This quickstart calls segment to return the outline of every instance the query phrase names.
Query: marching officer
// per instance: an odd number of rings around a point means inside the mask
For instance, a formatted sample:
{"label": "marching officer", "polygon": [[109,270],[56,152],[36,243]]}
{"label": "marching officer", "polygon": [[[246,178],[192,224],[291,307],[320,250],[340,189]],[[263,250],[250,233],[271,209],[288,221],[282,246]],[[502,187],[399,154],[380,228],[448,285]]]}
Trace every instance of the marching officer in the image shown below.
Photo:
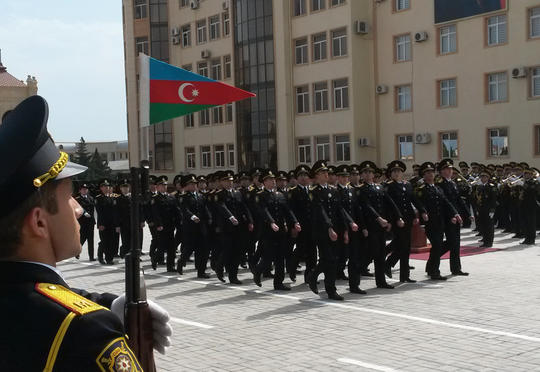
{"label": "marching officer", "polygon": [[264,189],[257,193],[255,201],[260,211],[261,221],[261,229],[262,253],[260,261],[256,264],[253,270],[254,281],[256,285],[261,286],[261,279],[262,273],[269,270],[273,262],[275,266],[274,281],[274,290],[290,290],[290,287],[283,284],[285,273],[285,259],[287,256],[288,247],[287,236],[289,226],[293,226],[292,228],[297,232],[301,232],[301,227],[296,218],[287,205],[287,200],[285,196],[282,192],[276,190],[276,180],[275,176],[271,170],[265,170],[261,176],[262,181],[264,185]]}
{"label": "marching officer", "polygon": [[[239,238],[242,249],[242,254],[240,264],[241,268],[248,268],[247,264],[251,261],[252,252],[250,252],[250,247],[251,237],[252,233],[245,229],[241,229],[241,234]],[[238,190],[241,194],[243,203],[247,205],[248,196],[250,183],[251,183],[251,178],[246,171],[240,171],[237,176],[237,180],[239,184]]]}
{"label": "marching officer", "polygon": [[149,249],[149,253],[150,257],[156,257],[156,264],[164,264],[164,258],[162,250],[158,250],[158,244],[159,244],[157,231],[153,221],[152,208],[151,202],[154,196],[157,195],[156,185],[157,181],[157,177],[153,175],[149,175],[149,188],[147,197],[144,199],[148,201],[146,201],[143,206],[144,213],[145,219],[148,225],[151,235],[151,240]]}
{"label": "marching officer", "polygon": [[523,210],[524,222],[524,230],[525,240],[520,244],[535,245],[538,201],[540,194],[540,184],[533,176],[534,170],[528,167],[524,169],[523,176],[524,180],[520,196],[520,206]]}
{"label": "marching officer", "polygon": [[431,162],[425,162],[420,167],[420,173],[423,177],[423,182],[416,190],[416,195],[418,199],[420,216],[425,226],[425,232],[431,244],[431,248],[429,258],[426,267],[426,271],[432,280],[446,280],[447,278],[440,275],[440,253],[442,250],[444,230],[447,223],[455,224],[459,223],[461,219],[458,212],[445,196],[443,191],[435,183],[435,165]]}
{"label": "marching officer", "polygon": [[475,188],[474,195],[477,208],[479,221],[478,224],[478,230],[482,237],[482,247],[488,248],[492,247],[494,236],[494,219],[497,202],[497,188],[494,184],[490,182],[491,174],[487,168],[483,168],[479,173],[480,179],[480,183]]}
{"label": "marching officer", "polygon": [[129,180],[123,179],[120,184],[120,190],[121,194],[116,198],[116,210],[117,218],[116,216],[117,226],[120,230],[122,244],[120,248],[120,257],[124,258],[126,253],[130,250],[131,234],[131,227],[130,220],[131,212],[130,208],[131,200],[131,196],[129,188],[130,187]]}
{"label": "marching officer", "polygon": [[151,198],[152,216],[152,220],[156,229],[158,240],[157,253],[150,257],[153,270],[157,269],[157,258],[166,253],[166,260],[167,272],[176,272],[175,267],[175,262],[176,250],[174,236],[175,227],[177,226],[178,220],[181,216],[178,206],[174,198],[167,193],[167,186],[168,176],[159,176],[157,182],[157,193]]}
{"label": "marching officer", "polygon": [[208,225],[212,225],[212,217],[206,203],[206,198],[197,191],[197,180],[195,175],[187,175],[182,178],[181,182],[184,192],[180,200],[180,208],[182,213],[183,241],[180,257],[177,264],[177,271],[181,276],[183,273],[183,268],[192,254],[195,253],[195,267],[197,270],[197,277],[206,279],[211,276],[205,272],[209,255],[207,238],[208,232]]}
{"label": "marching officer", "polygon": [[90,261],[95,261],[94,252],[94,233],[95,219],[94,215],[95,207],[95,200],[89,193],[89,189],[88,184],[84,183],[80,186],[79,194],[75,199],[84,210],[83,214],[78,219],[80,227],[80,241],[81,247],[86,241],[88,245],[88,253]]}
{"label": "marching officer", "polygon": [[[179,208],[180,208],[181,200],[183,192],[182,181],[182,175],[176,175],[173,180],[173,184],[176,189],[170,195],[175,199]],[[178,219],[175,234],[175,249],[178,249],[182,242],[182,225],[183,219]]]}
{"label": "marching officer", "polygon": [[116,219],[116,199],[111,194],[111,182],[107,179],[103,179],[100,183],[100,189],[101,193],[96,197],[96,202],[97,222],[100,239],[98,246],[98,259],[101,264],[114,265],[113,259],[115,255],[115,237],[117,224]]}

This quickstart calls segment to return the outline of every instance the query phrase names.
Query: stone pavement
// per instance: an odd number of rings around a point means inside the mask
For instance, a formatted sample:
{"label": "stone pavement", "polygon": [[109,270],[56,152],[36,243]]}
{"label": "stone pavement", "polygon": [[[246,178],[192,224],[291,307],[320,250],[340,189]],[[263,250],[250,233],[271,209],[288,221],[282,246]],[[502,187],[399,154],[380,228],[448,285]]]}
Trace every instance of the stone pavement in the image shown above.
{"label": "stone pavement", "polygon": [[[290,292],[274,292],[271,279],[265,281],[260,289],[253,284],[250,273],[244,270],[239,278],[245,282],[241,287],[220,283],[214,276],[208,280],[197,279],[190,263],[182,276],[166,273],[163,266],[154,271],[149,266],[149,255],[143,256],[148,296],[168,310],[173,318],[173,345],[164,356],[157,354],[158,371],[477,371],[540,371],[540,293],[537,283],[540,266],[540,247],[536,246],[523,246],[509,235],[498,232],[494,244],[500,251],[461,258],[463,270],[471,273],[470,277],[451,277],[445,282],[430,281],[423,273],[425,261],[411,261],[416,268],[410,275],[419,283],[401,284],[388,280],[397,286],[394,290],[376,289],[373,278],[362,278],[361,288],[368,290],[368,295],[354,295],[347,292],[347,282],[338,281],[338,292],[345,295],[345,302],[328,302],[323,290],[321,296],[314,295],[299,279]],[[60,269],[71,286],[94,291],[120,293],[124,291],[123,263],[111,266],[89,263],[84,252],[80,260],[71,259],[60,264]],[[462,230],[462,245],[477,245],[473,231]],[[449,274],[449,260],[442,260],[441,274]],[[148,252],[149,234],[146,228],[144,251]]]}

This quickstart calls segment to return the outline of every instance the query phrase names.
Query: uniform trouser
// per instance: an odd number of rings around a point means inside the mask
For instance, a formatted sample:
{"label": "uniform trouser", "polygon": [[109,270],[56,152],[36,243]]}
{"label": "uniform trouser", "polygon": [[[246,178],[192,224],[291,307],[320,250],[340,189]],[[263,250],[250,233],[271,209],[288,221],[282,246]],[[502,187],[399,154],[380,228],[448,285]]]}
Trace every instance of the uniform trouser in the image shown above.
{"label": "uniform trouser", "polygon": [[114,231],[113,240],[113,257],[119,256],[120,240],[120,233],[116,232],[116,228]]}
{"label": "uniform trouser", "polygon": [[106,227],[102,232],[100,229],[99,233],[100,241],[98,245],[98,258],[103,261],[103,255],[106,262],[112,262],[115,255],[115,248],[114,241],[116,233],[114,227]]}
{"label": "uniform trouser", "polygon": [[461,271],[460,252],[460,226],[457,222],[456,224],[449,223],[445,225],[444,232],[446,238],[442,245],[442,249],[440,253],[441,258],[446,252],[450,251],[450,269],[452,273],[456,273]]}
{"label": "uniform trouser", "polygon": [[392,252],[386,260],[386,265],[392,267],[399,261],[400,263],[400,280],[403,281],[409,278],[410,273],[409,264],[409,260],[411,245],[411,237],[412,223],[407,221],[403,228],[395,227],[394,230],[394,238],[390,244],[392,247]]}
{"label": "uniform trouser", "polygon": [[[338,235],[337,258],[337,270],[336,272],[338,276],[342,276],[344,272],[347,262],[349,251],[350,241],[348,245],[344,243],[344,232],[339,232]],[[352,231],[348,231],[350,238],[352,235]]]}
{"label": "uniform trouser", "polygon": [[165,228],[161,231],[157,231],[157,251],[156,253],[158,257],[163,257],[166,253],[166,261],[167,271],[175,271],[175,263],[176,249],[174,237],[174,228]]}
{"label": "uniform trouser", "polygon": [[374,259],[375,273],[376,285],[381,286],[386,285],[385,272],[386,244],[385,235],[385,231],[381,228],[377,226],[374,226],[369,229],[368,240],[370,255]]}
{"label": "uniform trouser", "polygon": [[182,226],[181,225],[177,225],[179,226],[176,226],[175,235],[175,249],[177,249],[179,247],[183,240],[182,230]]}
{"label": "uniform trouser", "polygon": [[149,250],[149,254],[152,259],[158,262],[160,262],[164,261],[164,250],[160,250],[158,249],[159,245],[159,239],[158,232],[155,226],[153,225],[149,227],[152,236]]}
{"label": "uniform trouser", "polygon": [[80,230],[80,243],[82,247],[85,242],[87,242],[88,246],[88,251],[89,259],[93,260],[94,258],[94,224],[82,224]]}
{"label": "uniform trouser", "polygon": [[303,227],[303,229],[298,235],[296,241],[296,245],[290,265],[289,270],[292,268],[296,269],[299,263],[303,260],[305,261],[306,265],[304,277],[307,283],[306,275],[314,269],[317,264],[317,248],[311,232]]}
{"label": "uniform trouser", "polygon": [[283,231],[266,236],[262,237],[261,241],[263,242],[261,250],[261,258],[257,264],[255,271],[259,273],[267,272],[271,270],[272,263],[274,263],[275,270],[273,283],[275,288],[281,287],[285,276],[285,259],[287,248],[287,235]]}
{"label": "uniform trouser", "polygon": [[518,235],[522,233],[521,222],[521,215],[519,205],[519,201],[514,198],[512,199],[511,216],[511,220],[512,232],[513,232]]}
{"label": "uniform trouser", "polygon": [[482,235],[483,239],[483,245],[492,245],[494,238],[494,223],[493,219],[489,216],[489,210],[484,211],[480,210],[479,214],[480,224],[480,231]]}
{"label": "uniform trouser", "polygon": [[195,252],[195,267],[197,270],[198,275],[204,274],[206,269],[209,255],[208,246],[206,239],[207,234],[199,232],[186,232],[183,238],[183,242],[181,250],[181,254],[179,260],[179,265],[185,265],[191,255]]}
{"label": "uniform trouser", "polygon": [[431,226],[427,225],[425,229],[426,235],[429,240],[431,244],[431,248],[429,258],[426,265],[426,271],[429,276],[436,276],[440,275],[440,253],[442,249],[444,229],[442,228],[435,228]]}
{"label": "uniform trouser", "polygon": [[293,266],[294,260],[293,256],[294,246],[296,241],[297,240],[289,235],[288,234],[286,239],[285,260],[285,267],[287,272],[294,275],[296,273],[297,267],[298,266]]}
{"label": "uniform trouser", "polygon": [[240,261],[241,264],[245,264],[247,263],[251,265],[250,261],[252,260],[254,246],[252,245],[251,232],[249,232],[247,225],[242,225],[242,231],[239,235],[238,239],[242,249]]}
{"label": "uniform trouser", "polygon": [[349,258],[347,269],[348,267],[349,285],[350,289],[360,288],[359,287],[361,279],[362,267],[361,252],[366,249],[366,244],[367,240],[363,236],[361,232],[355,232],[350,235],[350,241],[348,245],[348,260]]}
{"label": "uniform trouser", "polygon": [[336,288],[335,283],[336,279],[337,259],[337,243],[330,240],[326,235],[325,237],[316,237],[315,242],[317,246],[319,255],[319,261],[313,271],[316,279],[321,272],[326,276],[324,280],[326,292],[330,294],[336,293]]}
{"label": "uniform trouser", "polygon": [[124,225],[123,225],[119,228],[121,229],[120,233],[122,242],[120,249],[120,257],[124,257],[126,253],[130,251],[131,247],[131,226],[128,224]]}
{"label": "uniform trouser", "polygon": [[530,210],[525,211],[524,216],[525,221],[524,222],[524,230],[525,240],[528,242],[533,243],[535,242],[536,232],[537,215],[536,210],[535,208],[531,207]]}
{"label": "uniform trouser", "polygon": [[237,228],[234,232],[225,232],[219,234],[219,240],[221,252],[215,268],[216,273],[223,275],[224,268],[226,268],[229,280],[230,281],[237,280],[238,268],[241,260],[242,248],[238,243],[236,239],[239,232]]}

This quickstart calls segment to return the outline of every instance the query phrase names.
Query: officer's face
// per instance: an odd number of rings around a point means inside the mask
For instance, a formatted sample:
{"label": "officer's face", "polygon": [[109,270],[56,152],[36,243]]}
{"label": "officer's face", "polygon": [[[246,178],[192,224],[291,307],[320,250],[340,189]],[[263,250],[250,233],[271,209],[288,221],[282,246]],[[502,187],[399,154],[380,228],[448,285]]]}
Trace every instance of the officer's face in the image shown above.
{"label": "officer's face", "polygon": [[240,183],[243,188],[244,186],[244,188],[249,186],[250,182],[250,181],[251,180],[247,179],[244,178],[240,180]]}
{"label": "officer's face", "polygon": [[286,187],[288,182],[287,181],[287,180],[280,179],[276,182],[277,184],[277,186],[281,189],[285,188]]}
{"label": "officer's face", "polygon": [[196,184],[191,182],[192,183],[188,183],[184,188],[185,191],[188,192],[195,192],[197,188]]}
{"label": "officer's face", "polygon": [[224,189],[229,190],[231,189],[233,185],[233,181],[229,179],[225,179],[221,181],[221,185]]}
{"label": "officer's face", "polygon": [[349,182],[349,176],[338,176],[338,180],[341,185],[347,185]]}
{"label": "officer's face", "polygon": [[122,194],[125,195],[129,193],[129,186],[121,186],[121,188],[120,189]]}
{"label": "officer's face", "polygon": [[452,173],[452,168],[448,168],[448,167],[441,170],[440,173],[442,177],[447,179],[451,177]]}
{"label": "officer's face", "polygon": [[368,169],[362,172],[362,176],[364,180],[364,181],[369,183],[373,182],[374,177],[374,173],[372,170]]}
{"label": "officer's face", "polygon": [[433,183],[435,176],[435,172],[431,170],[427,170],[429,171],[425,171],[423,177],[425,181],[425,182],[429,183]]}
{"label": "officer's face", "polygon": [[263,182],[265,188],[269,190],[275,189],[276,185],[276,181],[275,178],[266,178]]}
{"label": "officer's face", "polygon": [[397,169],[393,169],[391,173],[391,176],[394,181],[398,181],[398,182],[402,180],[403,176],[403,171],[402,173],[401,169],[395,168]]}
{"label": "officer's face", "polygon": [[321,171],[317,173],[316,176],[317,183],[321,184],[325,184],[328,183],[329,175],[328,176],[328,171]]}
{"label": "officer's face", "polygon": [[106,186],[100,186],[100,191],[104,194],[108,194],[108,187]]}
{"label": "officer's face", "polygon": [[523,175],[524,179],[527,180],[531,179],[532,177],[532,173],[528,172],[524,172]]}
{"label": "officer's face", "polygon": [[81,188],[80,190],[80,194],[84,196],[88,194],[88,189],[86,188]]}
{"label": "officer's face", "polygon": [[309,183],[310,179],[308,175],[306,174],[299,174],[297,178],[298,183],[302,185],[303,186],[307,186]]}
{"label": "officer's face", "polygon": [[167,188],[167,185],[165,184],[158,184],[157,187],[157,191],[161,193],[162,193],[166,192]]}
{"label": "officer's face", "polygon": [[81,253],[80,234],[80,227],[77,220],[83,213],[83,209],[79,205],[72,196],[72,189],[71,178],[61,180],[56,191],[56,195],[58,207],[58,211],[56,214],[48,215],[49,224],[48,225],[50,241],[57,262],[76,256]]}

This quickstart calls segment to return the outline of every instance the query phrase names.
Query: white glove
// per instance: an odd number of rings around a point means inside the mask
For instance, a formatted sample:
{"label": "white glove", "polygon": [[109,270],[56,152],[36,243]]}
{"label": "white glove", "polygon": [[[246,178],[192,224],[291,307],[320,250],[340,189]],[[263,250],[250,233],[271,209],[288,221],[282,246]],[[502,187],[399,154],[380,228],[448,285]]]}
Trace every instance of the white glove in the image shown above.
{"label": "white glove", "polygon": [[[162,354],[165,354],[166,348],[171,345],[170,336],[172,336],[172,328],[170,324],[170,316],[166,310],[151,300],[147,300],[152,318],[153,340],[153,346],[155,350]],[[124,323],[125,303],[125,294],[112,301],[111,311],[120,318],[122,324]]]}
{"label": "white glove", "polygon": [[84,212],[84,216],[87,218],[91,218],[90,214],[88,212]]}

